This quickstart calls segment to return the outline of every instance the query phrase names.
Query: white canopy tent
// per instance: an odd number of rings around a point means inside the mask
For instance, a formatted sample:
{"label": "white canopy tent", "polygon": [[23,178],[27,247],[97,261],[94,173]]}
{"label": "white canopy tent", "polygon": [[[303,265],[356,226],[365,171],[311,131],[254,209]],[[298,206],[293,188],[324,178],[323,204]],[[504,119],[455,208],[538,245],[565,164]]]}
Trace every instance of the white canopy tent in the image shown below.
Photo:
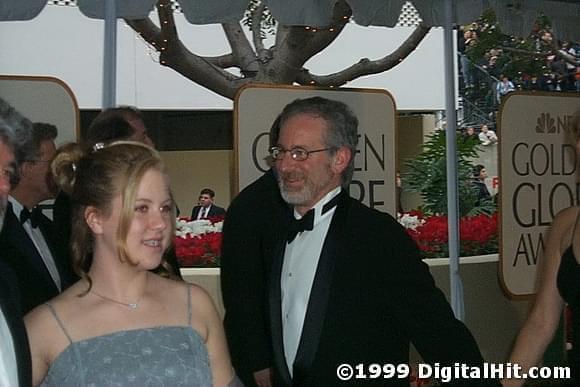
{"label": "white canopy tent", "polygon": [[[451,305],[457,317],[463,320],[464,314],[462,285],[459,273],[459,230],[455,135],[456,131],[455,92],[453,36],[453,25],[470,23],[478,18],[484,10],[490,7],[494,9],[498,20],[504,31],[513,35],[522,36],[528,35],[539,13],[543,13],[551,20],[553,31],[559,39],[580,40],[580,3],[576,0],[413,0],[412,4],[418,11],[424,23],[430,26],[443,26],[445,31],[444,44],[446,91],[447,151],[447,173],[450,267]],[[105,23],[105,47],[103,71],[103,108],[115,106],[116,62],[116,18],[137,19],[145,18],[153,10],[156,0],[76,0],[81,12],[91,18],[103,19]],[[333,8],[338,0],[262,0],[279,23],[287,25],[314,26],[326,26],[330,24]],[[203,24],[241,21],[248,6],[248,0],[178,0],[186,19],[193,24]],[[357,0],[343,0],[351,7],[354,21],[359,24],[391,27],[395,26],[405,0],[385,0],[379,1]],[[0,3],[0,21],[28,20],[37,16],[46,4],[47,0],[5,0]]]}

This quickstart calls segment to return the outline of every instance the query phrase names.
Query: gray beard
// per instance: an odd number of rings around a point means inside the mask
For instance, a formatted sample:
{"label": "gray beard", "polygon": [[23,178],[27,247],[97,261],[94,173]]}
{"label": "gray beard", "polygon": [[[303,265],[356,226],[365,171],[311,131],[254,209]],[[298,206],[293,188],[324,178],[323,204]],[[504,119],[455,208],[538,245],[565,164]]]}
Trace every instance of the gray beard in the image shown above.
{"label": "gray beard", "polygon": [[279,187],[281,195],[284,201],[289,204],[296,206],[301,205],[308,202],[312,199],[314,195],[309,185],[306,185],[301,191],[293,192],[288,191],[285,189],[283,181],[279,181]]}

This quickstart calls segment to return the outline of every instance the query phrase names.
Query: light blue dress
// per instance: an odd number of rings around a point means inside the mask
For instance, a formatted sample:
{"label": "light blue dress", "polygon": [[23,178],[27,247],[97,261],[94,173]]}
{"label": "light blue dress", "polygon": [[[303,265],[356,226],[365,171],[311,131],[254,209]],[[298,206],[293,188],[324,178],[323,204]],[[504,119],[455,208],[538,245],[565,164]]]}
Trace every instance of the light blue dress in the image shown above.
{"label": "light blue dress", "polygon": [[71,344],[54,360],[41,386],[179,386],[212,386],[212,378],[207,350],[203,339],[191,326],[191,304],[190,293],[188,290],[188,326],[166,326],[122,331],[73,342],[62,322],[51,305],[47,304],[50,310]]}

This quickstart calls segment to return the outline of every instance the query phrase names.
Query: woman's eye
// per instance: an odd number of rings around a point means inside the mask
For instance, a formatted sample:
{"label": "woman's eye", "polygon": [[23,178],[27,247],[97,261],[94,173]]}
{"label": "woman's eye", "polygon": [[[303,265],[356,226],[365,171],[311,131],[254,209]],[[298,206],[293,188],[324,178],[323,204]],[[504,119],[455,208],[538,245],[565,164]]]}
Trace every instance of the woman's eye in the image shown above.
{"label": "woman's eye", "polygon": [[138,205],[135,209],[136,212],[140,212],[142,213],[147,212],[148,208],[147,206],[143,205],[139,206]]}
{"label": "woman's eye", "polygon": [[172,209],[172,206],[168,205],[166,205],[161,207],[161,212],[166,213],[170,213]]}

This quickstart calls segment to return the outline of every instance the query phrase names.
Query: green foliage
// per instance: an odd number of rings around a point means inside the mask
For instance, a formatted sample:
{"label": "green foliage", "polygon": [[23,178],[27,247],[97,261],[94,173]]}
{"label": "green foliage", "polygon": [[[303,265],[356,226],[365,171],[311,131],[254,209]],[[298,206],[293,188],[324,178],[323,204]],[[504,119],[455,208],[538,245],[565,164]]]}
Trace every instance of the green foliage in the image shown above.
{"label": "green foliage", "polygon": [[541,32],[550,30],[550,23],[546,16],[540,15],[537,19],[534,28],[527,37],[517,37],[503,33],[497,22],[495,12],[490,9],[485,11],[477,22],[472,24],[470,28],[477,32],[477,44],[466,49],[466,53],[472,62],[481,63],[486,61],[485,54],[495,49],[498,53],[497,67],[498,73],[502,73],[519,82],[522,77],[539,77],[549,71],[546,67],[546,61],[545,56],[550,53],[552,48],[548,43],[540,40]]}
{"label": "green foliage", "polygon": [[[447,214],[447,182],[446,159],[446,133],[442,130],[438,130],[428,136],[428,140],[423,146],[423,152],[413,159],[406,162],[408,171],[404,175],[407,189],[412,192],[419,192],[423,200],[423,205],[422,209],[426,215]],[[472,183],[474,166],[471,160],[477,156],[479,141],[475,138],[464,139],[458,135],[457,142],[457,164],[459,207],[459,213],[460,217],[481,214],[492,214],[495,210],[495,205],[489,201],[477,204],[478,200],[477,190]]]}

